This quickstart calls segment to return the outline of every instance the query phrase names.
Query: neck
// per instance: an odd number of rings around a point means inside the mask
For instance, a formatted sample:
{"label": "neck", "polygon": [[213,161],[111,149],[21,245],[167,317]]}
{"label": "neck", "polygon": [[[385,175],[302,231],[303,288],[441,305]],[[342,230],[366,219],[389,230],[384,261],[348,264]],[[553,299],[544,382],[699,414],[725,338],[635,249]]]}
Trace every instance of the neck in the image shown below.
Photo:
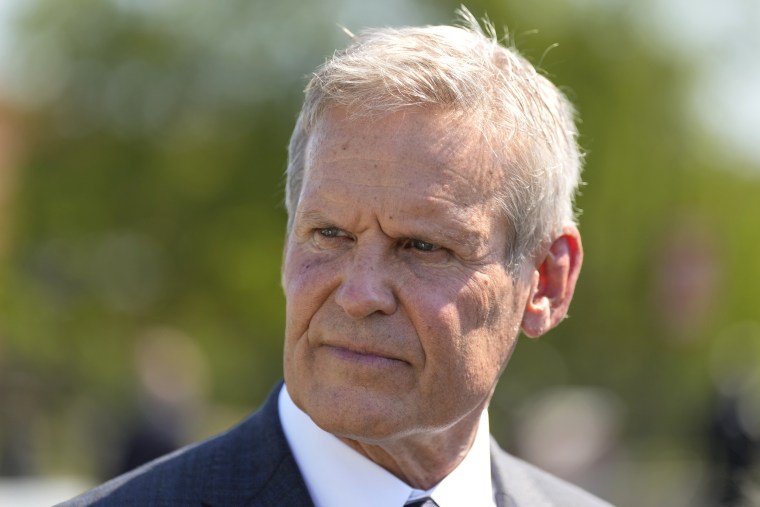
{"label": "neck", "polygon": [[382,467],[416,489],[427,490],[435,486],[460,464],[472,446],[479,428],[481,412],[477,412],[449,428],[435,432],[394,438],[387,441],[370,443],[350,438],[341,438],[341,440],[358,452]]}

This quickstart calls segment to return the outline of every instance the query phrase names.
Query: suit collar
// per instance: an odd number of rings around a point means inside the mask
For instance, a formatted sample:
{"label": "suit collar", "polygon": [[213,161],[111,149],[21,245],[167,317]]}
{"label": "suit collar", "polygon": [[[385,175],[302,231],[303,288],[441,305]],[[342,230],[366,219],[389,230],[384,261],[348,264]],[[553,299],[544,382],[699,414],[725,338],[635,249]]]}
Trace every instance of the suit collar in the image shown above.
{"label": "suit collar", "polygon": [[225,433],[214,450],[211,467],[205,479],[203,489],[204,506],[219,507],[231,505],[246,505],[260,507],[296,507],[312,505],[311,499],[283,434],[277,406],[278,393],[282,387],[281,382],[273,391],[260,409],[242,423]]}
{"label": "suit collar", "polygon": [[492,437],[491,442],[491,455],[492,479],[497,507],[551,507],[557,504],[546,495],[545,491],[536,481],[536,477],[528,472],[532,467],[503,451]]}

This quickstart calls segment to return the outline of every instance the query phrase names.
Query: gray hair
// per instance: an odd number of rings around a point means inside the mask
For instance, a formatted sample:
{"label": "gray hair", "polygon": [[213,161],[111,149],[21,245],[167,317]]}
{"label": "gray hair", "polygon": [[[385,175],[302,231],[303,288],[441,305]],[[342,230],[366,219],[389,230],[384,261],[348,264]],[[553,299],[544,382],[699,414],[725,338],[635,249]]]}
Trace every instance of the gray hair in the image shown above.
{"label": "gray hair", "polygon": [[336,53],[315,72],[306,88],[304,104],[290,141],[286,188],[286,203],[290,231],[301,191],[308,140],[318,117],[331,106],[346,107],[352,114],[366,116],[389,113],[406,108],[438,106],[476,121],[505,176],[497,202],[511,225],[508,264],[515,269],[566,226],[575,223],[574,199],[580,180],[582,157],[578,147],[573,107],[563,94],[515,50],[500,44],[490,23],[482,27],[469,11],[463,8],[458,11],[463,25],[370,29],[355,36],[347,48]]}

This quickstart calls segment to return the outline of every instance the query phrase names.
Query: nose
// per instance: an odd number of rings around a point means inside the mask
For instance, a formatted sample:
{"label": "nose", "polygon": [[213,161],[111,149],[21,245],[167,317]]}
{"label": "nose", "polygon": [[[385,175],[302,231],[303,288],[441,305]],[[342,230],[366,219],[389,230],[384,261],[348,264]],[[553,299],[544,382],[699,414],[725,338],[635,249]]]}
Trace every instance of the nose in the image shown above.
{"label": "nose", "polygon": [[391,271],[388,260],[383,258],[383,254],[378,252],[374,253],[357,249],[351,259],[346,259],[346,264],[343,269],[343,277],[335,295],[336,303],[350,316],[355,319],[361,319],[376,313],[384,315],[391,315],[396,311],[398,303],[393,289]]}

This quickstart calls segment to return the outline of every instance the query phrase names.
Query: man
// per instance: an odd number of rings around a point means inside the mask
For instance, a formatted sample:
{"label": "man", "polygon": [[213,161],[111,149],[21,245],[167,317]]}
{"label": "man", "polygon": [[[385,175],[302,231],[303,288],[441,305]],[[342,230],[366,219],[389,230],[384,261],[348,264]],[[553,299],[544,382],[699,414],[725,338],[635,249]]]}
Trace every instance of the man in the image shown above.
{"label": "man", "polygon": [[548,331],[565,317],[582,262],[582,249],[572,205],[581,165],[571,107],[560,92],[513,51],[500,46],[465,10],[461,12],[468,26],[369,30],[317,70],[306,90],[305,102],[290,143],[286,202],[289,216],[282,280],[287,302],[283,389],[279,387],[259,411],[227,433],[154,462],[91,491],[65,505],[102,505],[401,506],[416,500],[416,505],[463,506],[596,506],[609,505],[504,453],[488,436],[487,406],[521,331],[534,338]]}

